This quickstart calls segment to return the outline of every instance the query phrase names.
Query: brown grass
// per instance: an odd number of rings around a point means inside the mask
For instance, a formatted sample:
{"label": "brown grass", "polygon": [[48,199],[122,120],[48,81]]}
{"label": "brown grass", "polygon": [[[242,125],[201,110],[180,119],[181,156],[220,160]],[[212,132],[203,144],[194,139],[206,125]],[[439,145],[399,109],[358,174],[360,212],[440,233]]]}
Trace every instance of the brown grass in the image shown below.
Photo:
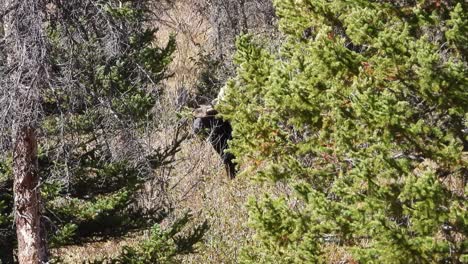
{"label": "brown grass", "polygon": [[156,36],[159,45],[164,45],[168,40],[170,35],[176,35],[177,49],[173,57],[173,60],[170,66],[170,69],[174,76],[166,82],[169,89],[178,87],[184,84],[188,89],[192,87],[197,79],[200,70],[196,63],[199,54],[203,51],[209,51],[211,48],[210,39],[211,29],[209,23],[198,13],[191,0],[181,0],[173,4],[172,8],[161,12],[158,21],[154,21],[159,29]]}
{"label": "brown grass", "polygon": [[189,255],[184,258],[184,263],[234,263],[245,238],[249,237],[250,231],[246,225],[247,219],[247,213],[244,207],[247,198],[252,191],[246,179],[238,178],[231,180],[226,175],[219,157],[208,143],[195,138],[185,146],[181,154],[189,165],[185,167],[181,166],[181,173],[176,173],[173,181],[178,184],[174,191],[175,204],[180,211],[188,209],[194,212],[198,221],[207,220],[210,225],[210,229],[206,235],[203,245],[199,248],[198,254]]}
{"label": "brown grass", "polygon": [[90,261],[104,258],[109,257],[116,257],[121,251],[122,247],[127,246],[134,246],[145,237],[141,234],[134,233],[136,234],[130,234],[126,237],[100,242],[92,242],[81,245],[66,246],[58,249],[51,250],[52,256],[59,256],[64,263],[82,263],[86,261]]}

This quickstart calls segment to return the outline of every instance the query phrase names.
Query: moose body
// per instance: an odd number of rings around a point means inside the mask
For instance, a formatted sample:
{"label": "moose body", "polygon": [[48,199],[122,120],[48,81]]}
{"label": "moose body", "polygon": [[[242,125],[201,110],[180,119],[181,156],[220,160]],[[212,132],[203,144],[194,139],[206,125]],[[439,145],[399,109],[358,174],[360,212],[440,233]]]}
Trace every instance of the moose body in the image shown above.
{"label": "moose body", "polygon": [[217,117],[216,118],[217,111],[211,106],[206,105],[202,105],[194,111],[195,119],[193,123],[193,129],[194,133],[207,137],[212,146],[221,157],[225,167],[227,174],[231,179],[235,177],[236,172],[235,165],[236,165],[233,161],[235,158],[233,154],[224,152],[228,147],[228,142],[232,137],[232,128],[229,122]]}

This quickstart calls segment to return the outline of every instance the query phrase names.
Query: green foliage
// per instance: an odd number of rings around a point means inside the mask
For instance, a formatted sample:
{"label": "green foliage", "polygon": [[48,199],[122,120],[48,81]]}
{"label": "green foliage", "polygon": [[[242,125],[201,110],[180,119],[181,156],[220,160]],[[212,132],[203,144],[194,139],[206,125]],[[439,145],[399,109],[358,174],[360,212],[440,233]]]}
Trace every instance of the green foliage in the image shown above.
{"label": "green foliage", "polygon": [[453,47],[455,49],[459,52],[462,57],[466,60],[466,56],[468,55],[468,51],[466,45],[468,38],[466,32],[468,32],[468,16],[466,13],[466,6],[464,8],[462,3],[458,3],[455,7],[450,13],[450,18],[447,22],[449,29],[444,33],[447,39]]}
{"label": "green foliage", "polygon": [[95,197],[92,201],[83,201],[79,199],[75,198],[68,199],[64,201],[58,206],[53,203],[54,201],[49,202],[49,207],[57,213],[62,216],[67,217],[72,217],[77,221],[94,220],[106,213],[106,212],[113,211],[117,208],[125,206],[128,202],[129,199],[127,191],[121,191],[114,194],[108,194],[104,196],[99,197]]}
{"label": "green foliage", "polygon": [[224,118],[230,120],[233,127],[233,139],[230,146],[246,174],[261,182],[286,184],[293,191],[278,197],[269,195],[249,203],[251,225],[255,228],[257,242],[246,248],[241,260],[246,263],[305,263],[328,262],[326,249],[339,247],[361,263],[454,263],[466,260],[466,239],[468,217],[466,207],[467,148],[468,86],[465,46],[467,5],[462,1],[443,2],[438,5],[423,1],[418,5],[403,4],[398,1],[333,1],[311,0],[297,1],[277,0],[276,5],[281,27],[288,39],[278,51],[272,52],[249,36],[239,38],[236,58],[237,76],[227,83],[226,96],[218,108]]}
{"label": "green foliage", "polygon": [[115,6],[111,3],[113,2],[108,3],[104,3],[102,4],[104,8],[103,9],[111,16],[117,18],[121,18],[131,20],[137,20],[140,15],[141,17],[141,13],[134,9],[131,4],[131,1],[123,1],[125,2],[121,2],[119,6]]}
{"label": "green foliage", "polygon": [[76,235],[77,228],[78,228],[76,224],[70,223],[66,223],[57,230],[53,236],[50,240],[49,243],[51,247],[57,247],[61,245],[69,244],[73,242],[73,237],[77,236]]}
{"label": "green foliage", "polygon": [[4,157],[3,156],[0,160],[0,182],[3,182],[8,180],[12,178],[12,159],[11,155],[8,155]]}
{"label": "green foliage", "polygon": [[15,235],[14,231],[11,228],[13,220],[11,207],[11,203],[12,199],[9,197],[5,198],[5,195],[2,193],[0,193],[0,263],[4,262],[9,263],[13,258],[13,250],[15,243],[14,239]]}
{"label": "green foliage", "polygon": [[12,156],[7,156],[0,160],[0,229],[6,228],[10,224],[12,223],[12,214],[11,216],[13,198],[9,186],[12,181]]}
{"label": "green foliage", "polygon": [[164,231],[159,225],[154,225],[151,229],[149,238],[143,241],[136,246],[128,246],[124,247],[122,253],[116,258],[94,261],[93,264],[104,263],[148,264],[159,263],[177,263],[177,255],[193,253],[195,249],[193,246],[201,240],[208,227],[206,222],[193,228],[187,232],[187,226],[191,219],[190,214],[187,213]]}
{"label": "green foliage", "polygon": [[213,57],[213,54],[202,52],[198,54],[199,58],[195,63],[195,65],[202,69],[200,73],[195,87],[196,89],[196,99],[197,103],[204,104],[210,104],[218,95],[222,82],[223,74],[221,61]]}
{"label": "green foliage", "polygon": [[[151,112],[160,93],[159,83],[168,76],[166,70],[175,49],[175,40],[172,36],[165,47],[154,46],[155,30],[146,24],[150,13],[147,1],[121,1],[107,0],[101,1],[90,7],[78,1],[59,4],[46,25],[51,47],[49,52],[57,86],[43,91],[43,107],[45,114],[41,124],[43,136],[40,140],[42,152],[39,158],[40,172],[44,181],[42,191],[49,218],[53,221],[50,238],[52,247],[99,237],[119,236],[133,229],[149,227],[161,219],[166,209],[161,207],[160,212],[145,212],[135,205],[138,191],[144,182],[152,176],[152,168],[147,165],[146,155],[135,141],[126,140],[126,134],[138,137],[153,119]],[[69,9],[77,12],[67,13]]]}
{"label": "green foliage", "polygon": [[3,212],[6,210],[6,206],[4,201],[0,200],[0,226],[3,226],[6,222],[7,224],[8,217],[7,219],[7,215]]}
{"label": "green foliage", "polygon": [[[39,127],[39,173],[42,179],[41,188],[50,248],[92,240],[121,236],[133,230],[148,228],[162,220],[169,208],[148,209],[137,205],[138,194],[148,179],[154,178],[153,169],[167,161],[162,150],[143,149],[139,139],[155,122],[152,110],[161,92],[161,81],[168,77],[167,68],[176,47],[175,39],[172,35],[165,46],[155,46],[155,29],[149,25],[150,16],[149,1],[123,0],[103,0],[92,4],[88,1],[51,1],[48,15],[44,24],[50,45],[47,60],[50,64],[50,86],[41,90],[41,117]],[[13,199],[3,200],[4,193],[0,193],[0,227],[12,228],[11,221],[5,224],[4,211],[11,212]],[[11,173],[11,159],[6,162],[0,162],[0,185]],[[159,164],[152,163],[152,157],[160,157]]]}
{"label": "green foliage", "polygon": [[6,155],[0,158],[0,264],[3,260],[6,264],[12,261],[13,255],[13,248],[15,244],[14,238],[15,234],[14,230],[12,229],[13,223],[13,202],[12,187],[13,183],[12,178],[12,159],[11,155]]}

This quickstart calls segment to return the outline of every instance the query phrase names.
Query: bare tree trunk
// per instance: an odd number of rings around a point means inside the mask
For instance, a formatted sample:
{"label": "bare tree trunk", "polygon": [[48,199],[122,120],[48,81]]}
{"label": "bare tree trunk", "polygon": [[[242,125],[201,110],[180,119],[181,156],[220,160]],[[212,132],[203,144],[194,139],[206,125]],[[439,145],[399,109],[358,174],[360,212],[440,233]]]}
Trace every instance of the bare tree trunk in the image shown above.
{"label": "bare tree trunk", "polygon": [[18,244],[18,263],[25,264],[47,263],[47,252],[45,234],[41,229],[40,198],[37,152],[37,143],[36,132],[39,116],[40,92],[47,82],[46,66],[47,56],[46,42],[43,30],[43,18],[45,11],[45,2],[41,0],[36,1],[24,0],[4,0],[3,10],[9,10],[3,21],[4,26],[5,48],[7,56],[8,76],[8,85],[1,89],[8,89],[12,97],[11,104],[13,115],[10,123],[13,143],[13,175],[14,181],[13,185],[16,232]]}
{"label": "bare tree trunk", "polygon": [[14,137],[14,158],[13,162],[14,184],[15,217],[18,245],[18,260],[20,264],[25,263],[45,263],[47,259],[45,244],[41,235],[40,214],[40,204],[39,181],[37,162],[37,142],[34,128],[29,126],[24,126],[16,129]]}

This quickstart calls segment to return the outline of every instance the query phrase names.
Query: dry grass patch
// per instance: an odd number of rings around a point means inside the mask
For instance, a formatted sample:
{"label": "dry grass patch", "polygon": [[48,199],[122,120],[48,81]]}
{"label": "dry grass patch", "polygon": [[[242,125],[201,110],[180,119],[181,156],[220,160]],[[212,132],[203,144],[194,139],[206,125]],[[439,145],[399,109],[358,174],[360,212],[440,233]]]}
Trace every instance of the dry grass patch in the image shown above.
{"label": "dry grass patch", "polygon": [[185,161],[182,166],[178,167],[178,173],[174,174],[173,200],[177,211],[181,212],[188,209],[195,213],[197,221],[208,221],[210,228],[205,236],[203,245],[199,248],[198,253],[183,257],[183,263],[235,263],[240,250],[246,239],[250,238],[251,231],[246,224],[248,216],[245,206],[248,196],[257,191],[243,178],[229,179],[225,172],[224,167],[218,155],[208,142],[195,138],[186,143],[180,154],[180,158]]}
{"label": "dry grass patch", "polygon": [[189,88],[194,86],[201,69],[197,64],[198,58],[201,52],[205,51],[209,52],[211,48],[210,40],[211,28],[209,23],[199,13],[193,2],[188,0],[172,2],[169,7],[165,9],[159,10],[157,21],[154,22],[159,29],[156,36],[158,41],[157,45],[164,45],[168,40],[171,35],[175,35],[177,46],[172,62],[169,69],[174,74],[172,78],[167,81],[169,88],[177,88],[180,84],[185,85]]}
{"label": "dry grass patch", "polygon": [[110,258],[118,256],[124,246],[135,246],[136,244],[146,237],[141,233],[134,233],[122,238],[118,238],[112,239],[105,241],[101,241],[85,243],[81,245],[65,246],[60,248],[51,250],[51,256],[59,256],[63,263],[83,263],[104,258]]}

